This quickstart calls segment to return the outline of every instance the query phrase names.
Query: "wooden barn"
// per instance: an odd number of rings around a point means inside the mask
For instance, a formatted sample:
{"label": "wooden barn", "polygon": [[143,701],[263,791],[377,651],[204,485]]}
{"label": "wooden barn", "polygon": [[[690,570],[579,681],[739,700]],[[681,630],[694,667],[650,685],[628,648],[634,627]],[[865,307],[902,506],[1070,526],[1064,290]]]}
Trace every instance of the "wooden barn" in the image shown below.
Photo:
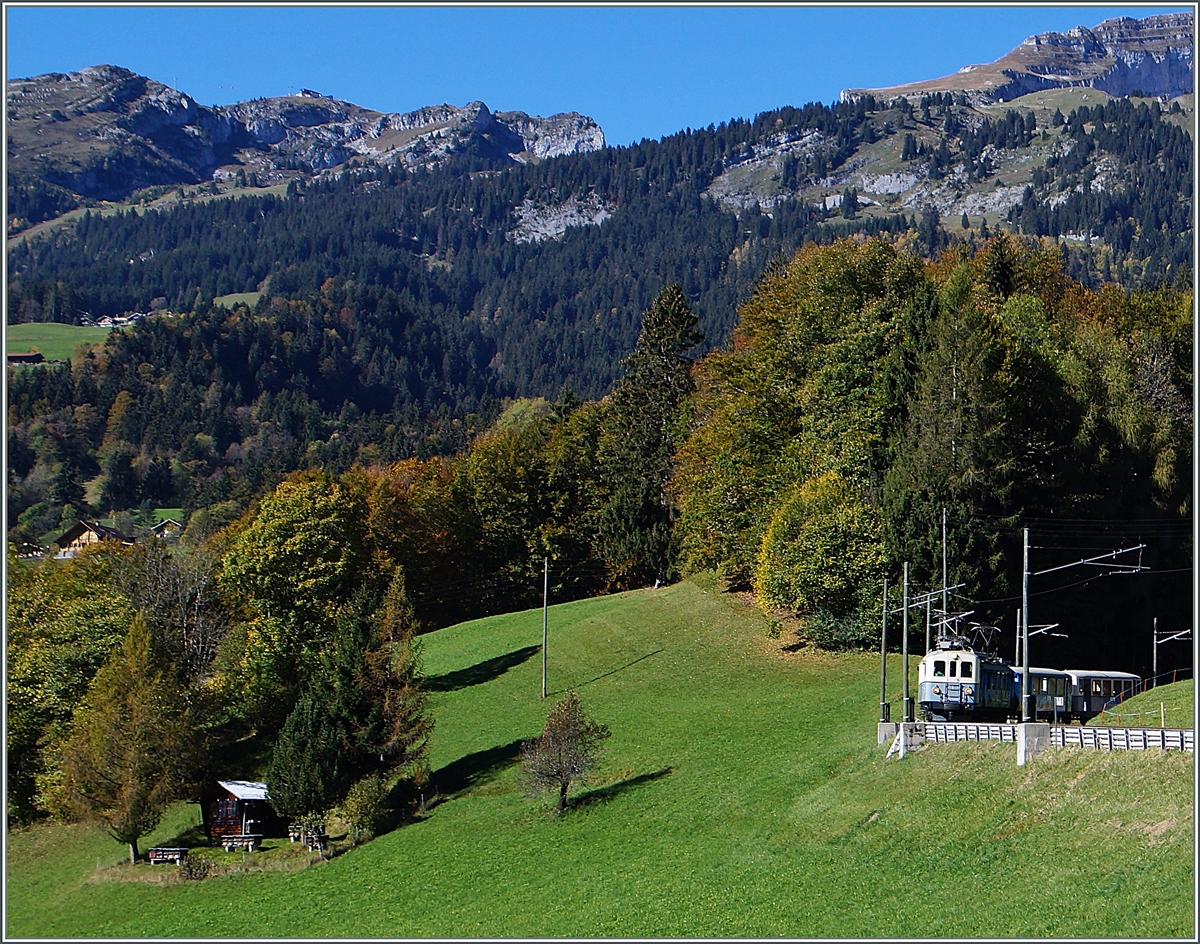
{"label": "wooden barn", "polygon": [[258,836],[281,837],[287,835],[287,823],[277,814],[268,801],[267,784],[259,782],[235,781],[217,781],[201,799],[202,816],[206,834],[210,843],[229,836]]}

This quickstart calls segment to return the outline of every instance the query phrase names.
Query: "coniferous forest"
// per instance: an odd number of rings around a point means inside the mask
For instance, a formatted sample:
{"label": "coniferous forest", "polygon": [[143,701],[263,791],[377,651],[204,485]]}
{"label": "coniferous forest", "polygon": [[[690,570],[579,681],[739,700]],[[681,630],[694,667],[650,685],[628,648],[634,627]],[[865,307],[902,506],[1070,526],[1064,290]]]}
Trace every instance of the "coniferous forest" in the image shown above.
{"label": "coniferous forest", "polygon": [[[291,188],[288,196],[244,196],[160,210],[91,217],[42,239],[16,241],[9,249],[9,321],[66,320],[161,307],[180,314],[156,317],[120,334],[100,355],[10,377],[10,538],[35,543],[59,525],[63,505],[109,514],[149,503],[189,510],[245,501],[288,471],[318,465],[339,473],[354,463],[454,454],[494,420],[505,398],[572,394],[592,400],[608,392],[638,334],[640,314],[665,284],[678,283],[697,312],[707,347],[721,347],[731,335],[737,308],[769,265],[787,259],[802,243],[825,243],[852,232],[889,234],[931,258],[952,243],[985,241],[987,234],[942,223],[933,207],[917,217],[852,214],[783,198],[765,213],[756,203],[738,212],[702,195],[717,173],[783,134],[812,129],[825,143],[805,165],[785,161],[780,177],[812,181],[835,170],[864,141],[909,127],[939,130],[943,143],[929,153],[916,144],[905,156],[938,175],[952,158],[982,179],[992,172],[988,153],[1024,145],[1040,131],[1028,115],[963,124],[949,96],[937,95],[920,104],[858,102],[783,109],[638,145],[499,169],[466,154],[434,173],[362,166]],[[1190,138],[1157,108],[1115,101],[1063,117],[1062,132],[1075,143],[1062,159],[1051,158],[1009,216],[1016,232],[1050,237],[1091,228],[1105,251],[1062,248],[1066,272],[1094,288],[1108,280],[1143,288],[1164,282],[1190,287]],[[590,198],[612,209],[601,225],[568,227],[558,240],[518,241],[512,237],[522,205],[561,206]],[[1112,178],[1114,161],[1132,186],[1092,188],[1087,183],[1101,165]],[[213,307],[214,297],[258,291],[254,307]]]}

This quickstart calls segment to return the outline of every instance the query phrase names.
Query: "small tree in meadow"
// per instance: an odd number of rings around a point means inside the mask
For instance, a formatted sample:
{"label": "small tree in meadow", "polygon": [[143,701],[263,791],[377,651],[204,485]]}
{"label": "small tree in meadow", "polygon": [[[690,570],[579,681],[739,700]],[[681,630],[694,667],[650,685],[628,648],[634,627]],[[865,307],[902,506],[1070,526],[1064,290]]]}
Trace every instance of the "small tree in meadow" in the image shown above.
{"label": "small tree in meadow", "polygon": [[556,813],[561,813],[567,806],[567,792],[572,782],[583,782],[596,765],[600,751],[600,742],[610,736],[609,728],[587,717],[575,692],[567,692],[550,713],[541,736],[523,744],[521,759],[521,774],[531,796],[556,788],[559,793]]}
{"label": "small tree in meadow", "polygon": [[43,804],[52,812],[69,821],[90,820],[102,822],[113,839],[128,845],[131,865],[137,863],[139,839],[156,828],[169,804],[189,793],[204,749],[186,691],[153,658],[150,628],[141,616],[136,616],[121,647],[95,677],[76,713],[69,733],[58,749],[47,774],[41,778]]}
{"label": "small tree in meadow", "polygon": [[351,826],[355,844],[363,837],[374,837],[385,822],[390,810],[388,799],[388,785],[381,773],[377,771],[365,776],[352,785],[339,807],[342,818]]}

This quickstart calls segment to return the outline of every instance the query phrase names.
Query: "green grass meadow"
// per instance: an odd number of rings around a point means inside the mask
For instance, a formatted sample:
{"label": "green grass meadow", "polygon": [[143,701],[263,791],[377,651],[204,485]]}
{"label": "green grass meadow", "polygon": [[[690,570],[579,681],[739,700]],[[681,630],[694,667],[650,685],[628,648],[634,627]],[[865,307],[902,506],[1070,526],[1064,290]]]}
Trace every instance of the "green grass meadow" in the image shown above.
{"label": "green grass meadow", "polygon": [[54,323],[27,323],[6,326],[6,353],[21,353],[33,350],[39,352],[48,360],[69,360],[79,345],[92,346],[102,345],[110,333],[109,328],[88,327]]}
{"label": "green grass meadow", "polygon": [[1194,723],[1194,683],[1191,679],[1170,684],[1162,685],[1131,697],[1111,711],[1106,711],[1103,717],[1098,716],[1090,720],[1088,724],[1139,727],[1192,728]]}
{"label": "green grass meadow", "polygon": [[257,303],[262,294],[261,292],[243,292],[241,293],[233,293],[216,297],[213,301],[214,305],[227,307],[231,309],[239,304],[243,304],[253,308]]}
{"label": "green grass meadow", "polygon": [[[936,744],[887,761],[877,741],[879,657],[782,651],[761,614],[705,582],[688,583],[551,607],[548,653],[550,699],[540,699],[542,614],[536,610],[462,624],[421,637],[435,718],[431,787],[444,796],[422,818],[334,858],[298,871],[245,873],[189,882],[123,881],[122,848],[93,829],[43,825],[8,835],[7,935],[14,937],[1106,937],[1191,937],[1194,929],[1193,757],[1180,753],[1049,751],[1018,768],[1013,744]],[[519,742],[537,734],[555,697],[570,687],[579,693],[585,710],[612,730],[595,780],[572,790],[573,809],[556,818],[549,799],[526,798],[517,778]],[[180,805],[146,846],[179,836],[198,819],[195,805]],[[890,658],[889,691],[899,700],[900,658]],[[132,873],[146,877],[173,867],[139,865]]]}

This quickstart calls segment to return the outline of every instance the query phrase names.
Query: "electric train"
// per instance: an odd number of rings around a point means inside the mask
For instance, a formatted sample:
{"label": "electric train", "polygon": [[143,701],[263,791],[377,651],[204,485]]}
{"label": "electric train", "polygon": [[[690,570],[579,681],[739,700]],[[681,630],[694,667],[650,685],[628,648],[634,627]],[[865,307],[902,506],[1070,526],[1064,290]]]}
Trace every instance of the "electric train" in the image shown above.
{"label": "electric train", "polygon": [[[918,671],[917,702],[925,721],[1008,721],[1022,717],[1020,705],[1023,669],[1009,664],[993,654],[975,651],[961,637],[940,638],[937,646],[921,660]],[[1141,690],[1141,679],[1132,673],[1109,671],[1029,667],[1033,720],[1086,720]]]}

